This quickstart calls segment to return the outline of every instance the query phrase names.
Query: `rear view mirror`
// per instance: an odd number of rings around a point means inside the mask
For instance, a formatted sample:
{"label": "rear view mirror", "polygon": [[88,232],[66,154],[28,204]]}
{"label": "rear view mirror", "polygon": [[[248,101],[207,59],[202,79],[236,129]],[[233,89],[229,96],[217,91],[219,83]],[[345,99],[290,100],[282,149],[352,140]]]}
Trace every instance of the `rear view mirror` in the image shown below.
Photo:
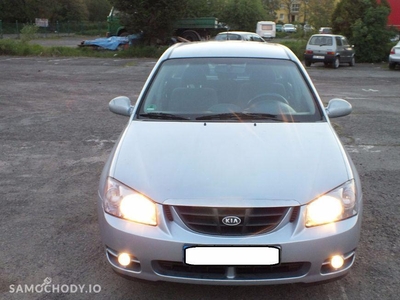
{"label": "rear view mirror", "polygon": [[129,98],[125,96],[120,96],[113,99],[109,102],[109,107],[110,111],[117,114],[126,116],[130,116],[133,110],[134,106],[131,105],[131,102]]}
{"label": "rear view mirror", "polygon": [[329,117],[329,118],[333,118],[340,117],[348,115],[352,112],[352,106],[350,103],[345,100],[337,98],[330,100],[327,107],[325,109]]}

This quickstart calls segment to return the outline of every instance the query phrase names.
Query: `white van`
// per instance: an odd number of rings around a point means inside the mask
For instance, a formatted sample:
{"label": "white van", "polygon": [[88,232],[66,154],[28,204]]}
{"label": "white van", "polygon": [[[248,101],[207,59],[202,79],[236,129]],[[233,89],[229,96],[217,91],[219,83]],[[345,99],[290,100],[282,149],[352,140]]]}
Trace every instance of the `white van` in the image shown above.
{"label": "white van", "polygon": [[256,33],[262,37],[266,39],[276,38],[276,23],[272,21],[259,21],[258,23],[257,21]]}

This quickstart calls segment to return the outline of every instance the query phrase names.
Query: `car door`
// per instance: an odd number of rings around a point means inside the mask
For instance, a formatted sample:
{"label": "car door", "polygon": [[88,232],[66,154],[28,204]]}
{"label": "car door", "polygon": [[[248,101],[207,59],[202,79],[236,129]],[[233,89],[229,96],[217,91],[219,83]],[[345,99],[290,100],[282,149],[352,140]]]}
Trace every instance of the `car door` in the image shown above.
{"label": "car door", "polygon": [[347,58],[349,63],[354,55],[355,51],[353,47],[354,46],[351,46],[345,37],[342,37],[342,44],[346,53]]}
{"label": "car door", "polygon": [[337,38],[336,36],[337,52],[339,53],[342,62],[350,62],[354,52],[353,48],[350,46],[346,38],[338,36]]}
{"label": "car door", "polygon": [[339,54],[340,60],[341,62],[345,62],[349,60],[348,59],[347,55],[348,55],[345,50],[343,46],[342,40],[341,37],[337,36],[335,37],[336,49],[336,53]]}

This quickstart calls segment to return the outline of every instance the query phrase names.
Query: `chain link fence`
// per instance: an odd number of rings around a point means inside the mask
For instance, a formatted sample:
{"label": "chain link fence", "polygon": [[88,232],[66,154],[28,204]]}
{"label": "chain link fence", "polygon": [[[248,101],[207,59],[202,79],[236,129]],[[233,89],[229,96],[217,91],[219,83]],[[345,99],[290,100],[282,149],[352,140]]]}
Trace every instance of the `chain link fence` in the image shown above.
{"label": "chain link fence", "polygon": [[[36,34],[38,38],[43,38],[57,36],[82,35],[100,36],[101,37],[106,35],[108,28],[108,22],[70,22],[48,22],[47,27],[38,26]],[[14,23],[5,23],[0,20],[0,40],[6,36],[10,36],[20,38],[21,30],[24,26],[29,25],[34,26],[36,23],[20,23],[17,21]]]}

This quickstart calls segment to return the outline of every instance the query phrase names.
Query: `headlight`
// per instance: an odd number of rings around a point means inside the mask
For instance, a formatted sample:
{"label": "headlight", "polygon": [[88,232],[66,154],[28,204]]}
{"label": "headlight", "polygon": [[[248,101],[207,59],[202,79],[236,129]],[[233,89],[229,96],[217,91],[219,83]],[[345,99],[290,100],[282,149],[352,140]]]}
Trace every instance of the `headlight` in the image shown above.
{"label": "headlight", "polygon": [[341,186],[318,198],[307,205],[306,216],[306,226],[308,227],[321,225],[338,221],[351,217],[357,214],[357,209],[358,209],[356,201],[355,186],[354,180],[350,180]]}
{"label": "headlight", "polygon": [[155,203],[143,195],[133,190],[112,178],[108,177],[105,191],[103,199],[105,212],[115,216],[136,222],[151,225],[157,225],[157,218],[156,220],[157,211]]}

